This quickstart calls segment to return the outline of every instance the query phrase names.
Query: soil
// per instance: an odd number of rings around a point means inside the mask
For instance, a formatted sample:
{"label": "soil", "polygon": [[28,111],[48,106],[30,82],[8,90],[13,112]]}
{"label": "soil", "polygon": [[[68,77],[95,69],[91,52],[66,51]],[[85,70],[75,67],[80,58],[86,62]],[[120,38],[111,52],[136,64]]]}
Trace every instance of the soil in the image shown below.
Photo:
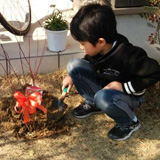
{"label": "soil", "polygon": [[[30,85],[31,80],[30,76],[22,77],[18,77],[20,78],[15,77],[9,78],[10,80],[10,84],[9,81],[5,79],[1,79],[1,83],[4,83],[0,86],[6,86],[5,90],[3,87],[3,94],[1,91],[0,108],[0,120],[1,128],[5,129],[10,130],[12,131],[14,136],[18,138],[30,139],[35,138],[41,138],[55,134],[60,134],[69,130],[69,126],[70,127],[74,125],[68,120],[66,115],[65,113],[67,112],[68,108],[61,110],[58,107],[58,103],[61,92],[61,85],[62,79],[65,74],[65,71],[60,71],[60,69],[57,73],[45,75],[38,75],[37,79],[38,79],[37,85],[43,90],[42,97],[42,101],[41,105],[45,107],[47,110],[47,114],[45,114],[39,109],[38,108],[35,114],[30,114],[30,120],[28,123],[24,123],[24,115],[22,112],[21,114],[16,112],[14,108],[15,104],[16,104],[16,100],[13,94],[16,91],[20,91],[24,94],[25,87],[26,89],[26,85]],[[21,81],[25,78],[25,83]],[[13,86],[17,86],[14,89]],[[72,95],[74,91],[70,94]],[[63,103],[67,105],[65,102]],[[45,84],[45,86],[42,85]]]}
{"label": "soil", "polygon": [[[64,102],[68,106],[64,112],[59,111],[56,107],[57,103],[61,94],[61,84],[62,80],[66,74],[66,70],[59,70],[51,74],[43,75],[38,75],[36,82],[36,85],[43,89],[43,96],[42,105],[49,111],[46,115],[40,110],[38,108],[35,114],[30,115],[30,122],[26,124],[24,122],[23,114],[16,113],[14,109],[16,101],[13,94],[17,88],[21,88],[20,82],[23,84],[30,84],[31,81],[30,76],[16,78],[11,76],[8,82],[8,78],[4,78],[0,79],[0,135],[0,159],[5,160],[15,160],[19,159],[36,160],[63,160],[67,159],[72,160],[135,160],[156,160],[160,159],[160,136],[159,132],[160,122],[160,94],[158,86],[152,86],[147,90],[146,99],[146,103],[138,109],[137,114],[142,124],[141,129],[135,133],[129,140],[120,142],[114,141],[107,138],[107,133],[114,125],[114,121],[104,114],[93,115],[85,119],[80,120],[75,118],[70,114],[72,110],[84,100],[78,93],[74,87],[72,91],[65,99]],[[57,118],[56,116],[60,114]]]}
{"label": "soil", "polygon": [[[47,114],[44,114],[41,110],[37,109],[36,113],[31,115],[30,116],[30,120],[28,123],[24,123],[24,113],[20,114],[16,112],[15,113],[14,106],[16,102],[14,97],[6,98],[2,99],[0,109],[1,107],[1,126],[8,129],[13,130],[13,133],[16,137],[21,138],[41,138],[45,136],[48,136],[52,134],[55,134],[67,131],[69,126],[70,126],[69,122],[67,122],[65,115],[55,118],[54,117],[58,112],[62,113],[57,108],[55,109],[51,106],[59,99],[55,97],[48,92],[44,90],[43,95],[43,99],[42,106],[47,106],[45,107],[47,110]],[[52,111],[55,110],[55,112]]]}

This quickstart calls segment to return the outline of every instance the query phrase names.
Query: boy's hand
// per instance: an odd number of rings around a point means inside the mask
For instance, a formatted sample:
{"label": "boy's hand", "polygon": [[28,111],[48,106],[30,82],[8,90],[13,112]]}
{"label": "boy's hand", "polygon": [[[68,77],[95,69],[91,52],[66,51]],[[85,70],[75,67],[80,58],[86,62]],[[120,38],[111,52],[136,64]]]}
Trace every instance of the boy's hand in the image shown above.
{"label": "boy's hand", "polygon": [[102,89],[113,89],[123,92],[123,88],[121,83],[117,81],[112,81],[114,82],[111,82]]}
{"label": "boy's hand", "polygon": [[62,86],[62,91],[67,87],[68,87],[67,92],[68,94],[71,90],[73,85],[73,82],[70,76],[69,75],[67,76],[63,79]]}

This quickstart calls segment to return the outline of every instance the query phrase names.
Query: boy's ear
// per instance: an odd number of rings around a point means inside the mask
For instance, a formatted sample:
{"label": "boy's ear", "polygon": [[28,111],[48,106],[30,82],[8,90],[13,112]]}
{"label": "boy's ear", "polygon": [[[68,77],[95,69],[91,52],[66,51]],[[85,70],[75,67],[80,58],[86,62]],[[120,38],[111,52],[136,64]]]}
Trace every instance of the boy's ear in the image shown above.
{"label": "boy's ear", "polygon": [[104,46],[106,44],[106,40],[103,38],[99,38],[98,41],[99,45]]}

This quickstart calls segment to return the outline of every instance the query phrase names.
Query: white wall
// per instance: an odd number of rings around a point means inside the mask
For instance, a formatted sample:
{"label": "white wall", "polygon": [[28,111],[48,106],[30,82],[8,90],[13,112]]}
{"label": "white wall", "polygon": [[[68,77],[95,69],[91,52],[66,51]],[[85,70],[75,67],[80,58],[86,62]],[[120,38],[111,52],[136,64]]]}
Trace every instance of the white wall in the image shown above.
{"label": "white wall", "polygon": [[129,41],[135,45],[141,47],[147,52],[148,56],[149,56],[155,59],[160,60],[160,51],[158,51],[155,47],[155,46],[149,44],[149,42],[147,42],[148,37],[150,34],[151,33],[155,31],[151,28],[147,27],[146,22],[146,20],[142,18],[138,15],[118,15],[116,16],[117,20],[117,26],[118,32],[128,37]]}

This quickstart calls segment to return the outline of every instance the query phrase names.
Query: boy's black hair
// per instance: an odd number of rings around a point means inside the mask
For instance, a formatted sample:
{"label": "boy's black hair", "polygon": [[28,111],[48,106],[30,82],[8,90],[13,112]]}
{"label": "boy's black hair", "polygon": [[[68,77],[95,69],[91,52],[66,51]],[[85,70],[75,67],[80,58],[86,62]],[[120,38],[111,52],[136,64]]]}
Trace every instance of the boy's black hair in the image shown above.
{"label": "boy's black hair", "polygon": [[76,39],[78,41],[88,41],[94,45],[97,43],[99,38],[104,38],[106,41],[106,43],[113,43],[117,38],[117,32],[116,25],[117,25],[115,16],[113,11],[111,7],[106,5],[102,5],[97,3],[90,3],[90,4],[83,6],[76,14],[73,18],[70,26],[71,34],[75,40]]}

